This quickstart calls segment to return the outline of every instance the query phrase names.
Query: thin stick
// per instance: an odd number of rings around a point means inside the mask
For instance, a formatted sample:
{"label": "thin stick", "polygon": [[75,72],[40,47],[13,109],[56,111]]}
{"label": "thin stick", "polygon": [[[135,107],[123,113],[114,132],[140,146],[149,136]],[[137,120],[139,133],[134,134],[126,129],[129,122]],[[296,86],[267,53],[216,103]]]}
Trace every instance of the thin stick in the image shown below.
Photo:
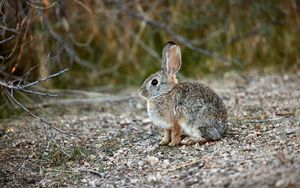
{"label": "thin stick", "polygon": [[128,15],[132,17],[140,20],[144,22],[149,25],[151,25],[164,30],[175,38],[175,39],[184,44],[189,48],[199,53],[216,59],[226,64],[227,63],[231,61],[235,63],[240,64],[240,63],[238,60],[234,59],[231,60],[214,52],[212,52],[208,50],[200,48],[194,45],[192,41],[189,39],[181,35],[180,35],[173,31],[173,29],[168,25],[164,23],[153,20],[148,18],[144,15],[140,14],[138,14],[129,10],[128,8],[120,7],[119,10],[121,11],[125,11]]}
{"label": "thin stick", "polygon": [[64,73],[65,72],[69,70],[67,68],[56,73],[49,76],[33,82],[23,85],[20,84],[22,80],[19,80],[18,84],[16,85],[12,84],[17,81],[15,81],[10,84],[7,83],[0,80],[0,86],[2,86],[10,89],[19,90],[32,94],[36,94],[46,96],[57,96],[56,94],[52,94],[44,92],[34,91],[26,89],[24,88],[36,85],[40,83],[48,80],[49,79],[59,76],[59,75]]}
{"label": "thin stick", "polygon": [[96,175],[100,177],[103,177],[103,175],[101,175],[101,173],[97,171],[90,169],[83,168],[79,168],[76,170],[84,172],[88,172]]}
{"label": "thin stick", "polygon": [[76,53],[71,44],[64,40],[64,38],[60,36],[60,35],[55,32],[50,23],[47,16],[45,14],[43,17],[43,22],[49,33],[52,38],[53,38],[61,44],[66,51],[68,56],[71,58],[73,58],[75,62],[82,66],[91,70],[94,70],[95,66],[91,63],[87,61],[81,59],[77,53]]}
{"label": "thin stick", "polygon": [[22,86],[15,86],[11,84],[9,84],[0,80],[0,86],[1,86],[11,89],[23,91],[31,94],[36,94],[40,95],[54,97],[52,96],[57,96],[57,94],[52,94],[44,92],[34,91],[26,89],[23,89]]}
{"label": "thin stick", "polygon": [[49,52],[45,59],[46,60],[42,60],[44,61],[33,66],[22,75],[20,81],[26,80],[32,71],[37,68],[37,67],[43,65],[41,64],[46,64],[49,58],[50,58],[51,52]]}
{"label": "thin stick", "polygon": [[0,40],[0,44],[4,43],[10,40],[16,36],[14,35],[13,35],[8,38],[1,41]]}
{"label": "thin stick", "polygon": [[47,77],[41,79],[34,82],[32,82],[28,84],[21,86],[22,89],[28,87],[33,86],[45,81],[58,76],[69,70],[70,69],[64,69]]}
{"label": "thin stick", "polygon": [[23,91],[27,93],[40,95],[44,96],[53,97],[59,96],[57,94],[53,94],[44,92],[34,91],[26,89],[21,89],[21,91]]}
{"label": "thin stick", "polygon": [[[165,174],[169,172],[181,169],[186,167],[191,166],[200,162],[204,160],[202,159],[198,159],[191,162],[182,164],[181,164],[175,167],[164,172],[163,174]],[[204,165],[204,163],[199,166],[201,167],[205,166]]]}

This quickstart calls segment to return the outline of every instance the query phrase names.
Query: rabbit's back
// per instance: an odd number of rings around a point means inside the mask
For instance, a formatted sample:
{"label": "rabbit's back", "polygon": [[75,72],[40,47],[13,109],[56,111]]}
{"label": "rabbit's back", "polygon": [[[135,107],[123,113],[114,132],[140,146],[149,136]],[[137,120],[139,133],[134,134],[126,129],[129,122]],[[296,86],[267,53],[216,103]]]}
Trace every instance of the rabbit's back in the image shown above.
{"label": "rabbit's back", "polygon": [[221,136],[225,133],[227,117],[227,111],[225,106],[220,96],[207,86],[204,84],[197,82],[181,82],[176,85],[173,89],[174,95],[175,113],[178,119],[185,119],[188,126],[196,127],[201,129],[204,134],[208,130],[207,127],[212,127],[215,129],[217,129]]}

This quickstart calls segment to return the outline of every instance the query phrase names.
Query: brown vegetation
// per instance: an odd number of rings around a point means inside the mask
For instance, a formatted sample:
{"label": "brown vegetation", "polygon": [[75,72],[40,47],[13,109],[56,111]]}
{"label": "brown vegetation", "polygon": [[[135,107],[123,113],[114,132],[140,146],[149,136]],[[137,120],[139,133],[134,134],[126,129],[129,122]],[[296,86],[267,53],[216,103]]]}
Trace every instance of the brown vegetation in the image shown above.
{"label": "brown vegetation", "polygon": [[[180,44],[184,49],[184,75],[199,78],[205,73],[209,72],[218,73],[221,67],[222,72],[227,69],[244,70],[250,68],[257,67],[261,70],[286,70],[299,71],[300,57],[299,59],[300,43],[299,39],[300,25],[299,2],[294,0],[276,2],[270,1],[187,1],[125,1],[111,0],[101,1],[85,0],[62,1],[46,0],[39,1],[25,0],[1,0],[0,6],[1,14],[1,44],[0,48],[1,66],[0,73],[2,79],[11,79],[15,76],[21,76],[30,68],[39,64],[38,68],[30,75],[34,78],[43,77],[53,70],[64,67],[71,68],[70,73],[53,82],[57,87],[74,88],[101,85],[117,84],[121,85],[138,84],[151,72],[159,66],[158,62],[160,58],[159,52],[166,41],[173,40]],[[46,68],[40,65],[44,63],[48,64]]]}

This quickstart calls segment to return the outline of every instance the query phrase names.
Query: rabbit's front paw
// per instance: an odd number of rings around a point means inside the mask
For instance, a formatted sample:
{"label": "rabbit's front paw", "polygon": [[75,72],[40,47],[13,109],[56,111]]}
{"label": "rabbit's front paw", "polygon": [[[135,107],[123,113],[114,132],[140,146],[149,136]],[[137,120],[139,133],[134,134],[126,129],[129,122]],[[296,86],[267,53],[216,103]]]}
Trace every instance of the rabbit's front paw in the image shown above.
{"label": "rabbit's front paw", "polygon": [[169,129],[164,129],[164,135],[162,139],[159,144],[160,146],[164,145],[168,145],[170,143],[171,139],[171,134],[170,136],[171,132]]}

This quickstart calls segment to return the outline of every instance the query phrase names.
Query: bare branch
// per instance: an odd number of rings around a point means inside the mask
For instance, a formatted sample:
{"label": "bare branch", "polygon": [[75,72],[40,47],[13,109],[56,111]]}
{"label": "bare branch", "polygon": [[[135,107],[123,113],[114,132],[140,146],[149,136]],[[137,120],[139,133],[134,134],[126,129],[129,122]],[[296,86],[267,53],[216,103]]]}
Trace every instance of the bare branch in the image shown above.
{"label": "bare branch", "polygon": [[10,40],[16,36],[14,35],[13,35],[8,38],[1,41],[0,40],[0,44],[4,43]]}
{"label": "bare branch", "polygon": [[45,81],[49,80],[50,79],[58,76],[69,70],[70,69],[64,69],[58,72],[48,76],[48,77],[43,78],[34,82],[32,82],[28,84],[22,86],[19,88],[23,89],[27,87],[33,86]]}
{"label": "bare branch", "polygon": [[[65,69],[63,70],[62,70],[49,76],[36,81],[23,85],[21,83],[22,80],[17,80],[8,83],[0,80],[0,85],[3,88],[6,95],[9,99],[20,107],[25,111],[31,116],[54,129],[55,130],[61,133],[68,135],[73,135],[69,133],[61,130],[58,128],[52,123],[43,118],[42,118],[37,115],[36,115],[29,110],[21,103],[15,98],[13,94],[15,90],[18,91],[26,92],[27,93],[40,95],[47,96],[57,96],[56,94],[52,94],[44,92],[30,90],[28,89],[24,89],[30,87],[35,86],[40,83],[46,81],[50,79],[58,76],[67,71],[69,69]],[[13,84],[16,82],[18,82],[17,86]]]}
{"label": "bare branch", "polygon": [[89,173],[99,176],[100,177],[104,176],[99,172],[91,169],[83,168],[79,168],[76,170],[84,172],[89,172]]}
{"label": "bare branch", "polygon": [[9,91],[6,87],[4,90],[6,95],[20,107],[25,111],[31,116],[45,124],[49,126],[55,130],[61,133],[71,136],[73,136],[73,135],[67,132],[61,130],[51,123],[45,119],[38,116],[33,113],[29,110],[16,99],[15,98],[13,95],[13,89],[10,90],[10,93]]}
{"label": "bare branch", "polygon": [[183,36],[178,34],[169,26],[164,23],[154,20],[150,19],[146,16],[141,14],[136,13],[123,6],[118,9],[121,11],[125,11],[128,15],[132,17],[140,20],[146,23],[146,24],[154,26],[158,28],[162,29],[168,33],[178,41],[181,43],[182,43],[189,48],[197,52],[202,54],[216,59],[224,63],[228,63],[231,61],[236,62],[234,63],[239,63],[238,61],[234,59],[232,60],[227,59],[227,58],[220,55],[214,52],[209,51],[198,47],[193,44],[193,41]]}
{"label": "bare branch", "polygon": [[146,51],[152,56],[159,61],[160,61],[161,58],[159,54],[154,50],[147,45],[137,36],[131,31],[129,31],[130,36],[134,39],[137,44],[138,44]]}
{"label": "bare branch", "polygon": [[[198,159],[197,159],[191,162],[186,163],[182,164],[179,165],[164,172],[162,173],[164,174],[174,171],[184,168],[197,164],[204,161],[203,160],[202,158]],[[198,165],[198,168],[202,168],[204,165],[204,163],[200,163],[202,164]]]}
{"label": "bare branch", "polygon": [[[33,93],[33,91],[25,90],[25,88],[37,85],[42,82],[46,81],[50,79],[58,76],[69,70],[70,69],[64,69],[60,71],[49,76],[27,84],[23,85],[18,84],[18,85],[9,84],[6,82],[4,82],[0,80],[0,85],[7,88],[17,90],[24,90],[22,91]],[[12,81],[11,83],[13,83]]]}
{"label": "bare branch", "polygon": [[55,97],[59,95],[56,94],[52,94],[44,92],[36,91],[34,91],[26,89],[21,89],[19,90],[23,91],[27,93],[39,95],[51,97]]}
{"label": "bare branch", "polygon": [[69,57],[74,58],[74,61],[80,65],[81,65],[86,68],[93,70],[94,70],[94,66],[91,63],[81,59],[70,44],[66,41],[59,35],[54,31],[47,17],[48,16],[43,16],[43,20],[45,25],[48,30],[49,34],[57,41],[62,45],[64,46],[64,48],[69,56]]}
{"label": "bare branch", "polygon": [[3,25],[0,25],[0,27],[1,29],[15,33],[18,33],[18,30],[11,28],[9,28]]}

